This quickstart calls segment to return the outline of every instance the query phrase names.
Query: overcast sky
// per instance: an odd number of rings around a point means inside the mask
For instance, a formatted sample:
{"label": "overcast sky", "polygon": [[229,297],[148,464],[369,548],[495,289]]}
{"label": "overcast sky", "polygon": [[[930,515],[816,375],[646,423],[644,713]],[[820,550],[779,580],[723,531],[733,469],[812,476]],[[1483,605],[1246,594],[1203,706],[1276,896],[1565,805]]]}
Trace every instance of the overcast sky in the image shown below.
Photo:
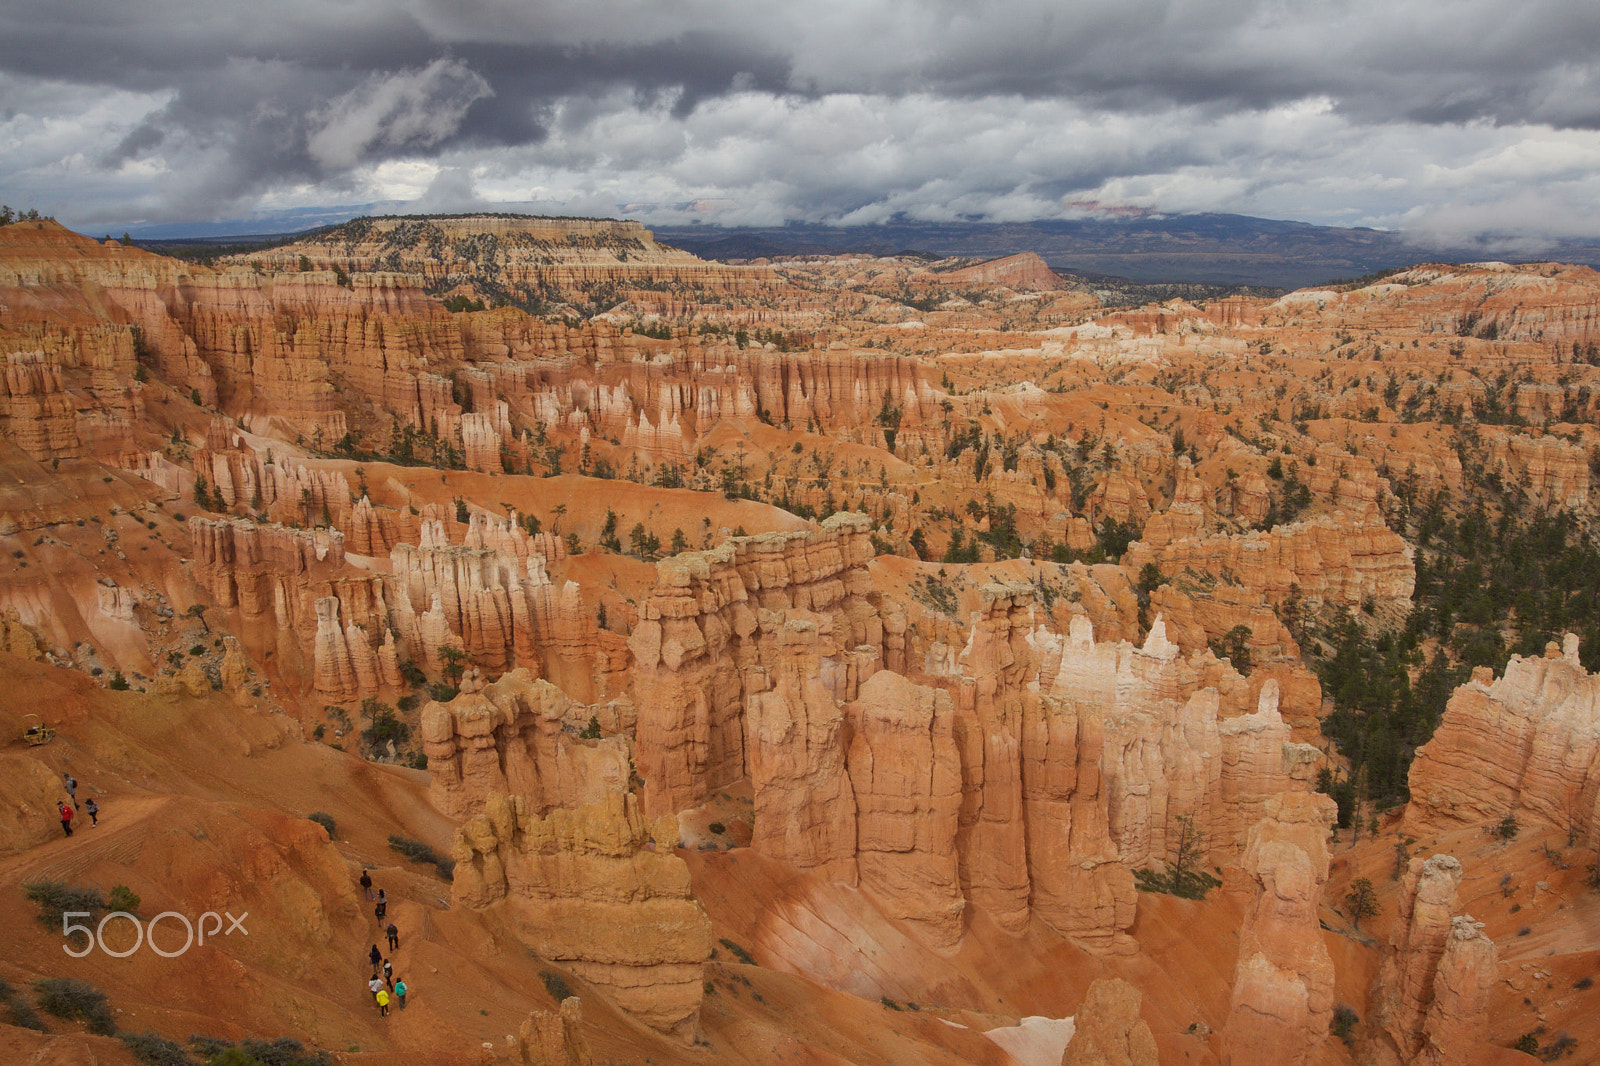
{"label": "overcast sky", "polygon": [[500,204],[548,212],[766,225],[793,219],[855,223],[889,218],[1014,220],[1074,216],[1086,201],[1172,212],[1225,211],[1330,224],[1403,228],[1420,236],[1600,236],[1600,3],[1595,0],[1236,0],[848,0],[775,4],[752,0],[259,0],[200,4],[189,0],[0,0],[0,200],[53,214],[71,226],[248,218],[301,207],[386,202],[417,210],[464,210]]}

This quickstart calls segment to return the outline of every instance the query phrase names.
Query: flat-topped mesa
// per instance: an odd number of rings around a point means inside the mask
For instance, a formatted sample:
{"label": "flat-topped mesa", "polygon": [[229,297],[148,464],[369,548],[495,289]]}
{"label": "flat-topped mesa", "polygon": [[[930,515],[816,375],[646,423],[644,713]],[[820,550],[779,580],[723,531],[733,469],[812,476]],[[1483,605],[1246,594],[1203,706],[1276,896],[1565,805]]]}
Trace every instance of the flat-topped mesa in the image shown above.
{"label": "flat-topped mesa", "polygon": [[1256,897],[1247,912],[1241,936],[1230,1014],[1222,1035],[1224,1066],[1300,1066],[1325,1040],[1334,1005],[1334,965],[1323,940],[1318,915],[1319,895],[1329,869],[1328,834],[1337,814],[1332,799],[1322,794],[1286,793],[1267,801],[1264,818],[1252,829],[1243,860],[1244,869],[1256,884]]}
{"label": "flat-topped mesa", "polygon": [[1408,775],[1412,799],[1406,811],[1407,824],[1423,824],[1440,819],[1488,823],[1521,809],[1569,832],[1592,847],[1600,841],[1600,674],[1588,674],[1578,656],[1578,637],[1567,633],[1561,646],[1550,642],[1543,658],[1512,656],[1502,677],[1496,680],[1489,668],[1480,668],[1452,695],[1431,740],[1419,750]]}
{"label": "flat-topped mesa", "polygon": [[1367,599],[1404,600],[1410,597],[1416,584],[1412,549],[1396,534],[1388,529],[1375,511],[1353,521],[1340,513],[1274,527],[1270,532],[1173,539],[1157,546],[1134,542],[1123,563],[1136,569],[1153,562],[1163,574],[1179,574],[1187,570],[1214,575],[1263,592],[1270,603],[1279,604],[1290,598],[1297,586],[1299,597],[1308,602],[1355,606]]}
{"label": "flat-topped mesa", "polygon": [[[507,914],[537,955],[561,963],[643,1023],[692,1044],[699,1036],[698,1013],[703,993],[703,967],[712,949],[711,924],[698,900],[692,897],[688,865],[668,850],[650,849],[651,834],[633,794],[612,790],[597,803],[536,816],[522,797],[491,793],[480,812],[457,830],[453,855],[457,862],[451,896],[456,905],[481,909],[504,899]],[[668,819],[659,832],[676,837],[675,819]]]}
{"label": "flat-topped mesa", "polygon": [[437,809],[458,820],[482,810],[490,794],[503,793],[521,797],[533,813],[544,815],[557,806],[580,806],[598,802],[609,792],[628,789],[630,748],[623,738],[581,739],[574,734],[587,718],[587,709],[571,703],[560,689],[520,668],[507,673],[489,685],[464,677],[460,693],[448,703],[430,701],[422,710],[421,735],[430,773],[430,798]]}
{"label": "flat-topped mesa", "polygon": [[[713,790],[743,778],[749,771],[745,754],[746,670],[777,655],[788,611],[814,616],[833,648],[883,647],[883,626],[867,597],[872,583],[865,566],[871,559],[870,520],[859,514],[838,514],[823,522],[820,529],[732,538],[710,551],[685,553],[659,562],[656,588],[642,606],[641,618],[628,642],[633,655],[639,772],[645,777],[644,806],[653,817],[693,807]],[[825,672],[835,700],[852,699],[858,676],[846,665]]]}
{"label": "flat-topped mesa", "polygon": [[423,216],[361,218],[311,234],[296,243],[263,250],[248,257],[292,272],[303,255],[315,266],[350,272],[405,271],[437,292],[455,289],[502,302],[563,301],[580,306],[590,302],[590,291],[597,283],[616,287],[633,308],[663,313],[708,294],[739,293],[772,284],[771,269],[709,262],[655,241],[653,234],[637,221],[476,215],[451,218]]}

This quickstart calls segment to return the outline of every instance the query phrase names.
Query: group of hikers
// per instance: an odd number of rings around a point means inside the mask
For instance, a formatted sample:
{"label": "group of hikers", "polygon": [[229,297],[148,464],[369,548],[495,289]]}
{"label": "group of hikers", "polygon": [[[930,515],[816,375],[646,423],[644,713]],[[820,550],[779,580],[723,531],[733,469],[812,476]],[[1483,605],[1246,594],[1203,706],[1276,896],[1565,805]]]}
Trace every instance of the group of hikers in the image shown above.
{"label": "group of hikers", "polygon": [[[373,944],[368,954],[368,960],[373,970],[367,984],[381,1015],[387,1018],[391,1002],[396,1001],[400,1009],[405,1009],[408,990],[404,980],[395,978],[392,961],[383,954],[377,944]],[[378,888],[376,892],[374,916],[381,924],[386,918],[387,900],[384,889]],[[398,928],[392,920],[383,929],[389,950],[394,951],[399,948]],[[368,900],[374,900],[373,883],[369,872],[363,868],[359,882]]]}
{"label": "group of hikers", "polygon": [[[67,794],[68,799],[58,802],[58,812],[65,835],[69,837],[73,834],[72,822],[76,815],[75,805],[78,783],[69,773],[63,775],[63,787]],[[83,809],[91,818],[91,827],[98,827],[99,806],[92,797],[87,797],[83,804]]]}
{"label": "group of hikers", "polygon": [[[373,971],[367,985],[382,1016],[388,1016],[391,1002],[397,1002],[399,1009],[405,1009],[408,990],[404,980],[395,978],[392,961],[383,954],[377,944],[373,944],[367,956]],[[58,812],[65,835],[69,837],[73,834],[72,822],[76,815],[76,790],[79,782],[69,773],[63,775],[63,788],[68,797],[58,803]],[[363,868],[359,882],[368,900],[375,902],[374,915],[380,924],[386,920],[388,903],[384,889],[374,890],[370,873]],[[385,934],[388,948],[392,952],[399,948],[399,929],[392,920],[380,929]],[[90,797],[85,799],[81,809],[91,817],[91,827],[97,827],[99,808],[95,800]]]}

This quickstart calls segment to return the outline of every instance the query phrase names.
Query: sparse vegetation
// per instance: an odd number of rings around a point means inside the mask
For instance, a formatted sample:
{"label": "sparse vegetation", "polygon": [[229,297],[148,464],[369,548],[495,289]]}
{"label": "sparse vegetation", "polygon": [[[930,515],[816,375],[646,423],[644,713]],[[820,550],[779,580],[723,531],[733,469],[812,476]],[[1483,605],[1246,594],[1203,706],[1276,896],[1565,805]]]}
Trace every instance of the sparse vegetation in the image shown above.
{"label": "sparse vegetation", "polygon": [[564,1000],[574,995],[572,990],[562,975],[550,970],[542,970],[539,975],[548,993],[558,1004]]}
{"label": "sparse vegetation", "polygon": [[405,855],[411,862],[434,865],[442,877],[447,881],[453,880],[454,860],[440,855],[430,846],[422,842],[391,834],[388,839],[389,848]]}
{"label": "sparse vegetation", "polygon": [[90,1032],[98,1035],[111,1036],[116,1034],[117,1026],[105,994],[89,983],[69,978],[52,977],[36,980],[32,985],[39,1008],[52,1015],[65,1019],[84,1022]]}

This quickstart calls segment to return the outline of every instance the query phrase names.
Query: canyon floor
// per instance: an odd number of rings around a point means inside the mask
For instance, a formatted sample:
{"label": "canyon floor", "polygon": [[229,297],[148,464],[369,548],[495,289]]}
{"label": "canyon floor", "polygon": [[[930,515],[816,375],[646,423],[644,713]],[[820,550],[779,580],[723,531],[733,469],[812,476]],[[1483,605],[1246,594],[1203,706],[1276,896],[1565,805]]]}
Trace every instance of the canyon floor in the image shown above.
{"label": "canyon floor", "polygon": [[[0,637],[1,1059],[39,1064],[205,1062],[230,1040],[235,1061],[293,1061],[283,1038],[347,1063],[1493,1063],[1588,1060],[1599,1053],[1600,849],[1600,273],[1568,264],[1426,264],[1320,289],[1127,306],[1105,288],[1053,275],[1038,257],[803,256],[718,263],[667,246],[633,222],[478,216],[364,219],[234,258],[185,262],[27,218],[0,228]],[[36,902],[41,885],[136,894],[147,939],[118,917],[81,958]],[[356,881],[364,868],[387,893],[409,1002],[381,1018],[365,985],[381,927]],[[83,981],[106,996],[112,1024],[40,1010],[42,980]],[[101,810],[65,837],[55,811],[69,773]],[[243,915],[244,928],[166,957],[205,913]],[[49,744],[23,744],[30,713],[55,732]]]}

